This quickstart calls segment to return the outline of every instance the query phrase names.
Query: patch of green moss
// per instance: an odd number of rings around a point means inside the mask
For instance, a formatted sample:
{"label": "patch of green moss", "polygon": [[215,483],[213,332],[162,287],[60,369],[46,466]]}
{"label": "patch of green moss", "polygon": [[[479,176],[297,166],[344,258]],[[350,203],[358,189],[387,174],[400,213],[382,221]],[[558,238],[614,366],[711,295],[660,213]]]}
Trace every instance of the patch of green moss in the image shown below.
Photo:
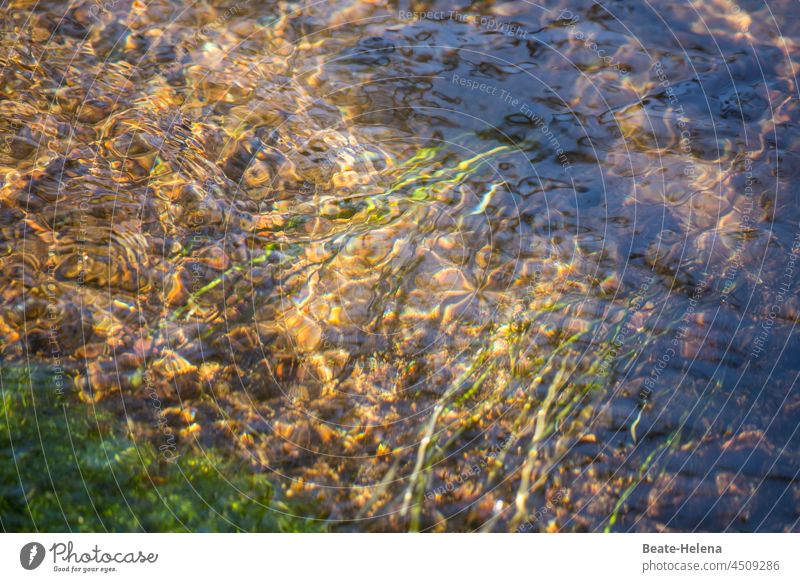
{"label": "patch of green moss", "polygon": [[317,531],[323,528],[320,522],[291,516],[292,509],[275,498],[274,488],[265,475],[255,473],[243,462],[212,450],[183,450],[174,462],[166,462],[151,443],[134,440],[123,419],[64,395],[56,394],[46,367],[27,369],[5,366],[0,372],[0,524],[5,531],[34,531],[117,532],[140,531],[162,532],[181,531]]}

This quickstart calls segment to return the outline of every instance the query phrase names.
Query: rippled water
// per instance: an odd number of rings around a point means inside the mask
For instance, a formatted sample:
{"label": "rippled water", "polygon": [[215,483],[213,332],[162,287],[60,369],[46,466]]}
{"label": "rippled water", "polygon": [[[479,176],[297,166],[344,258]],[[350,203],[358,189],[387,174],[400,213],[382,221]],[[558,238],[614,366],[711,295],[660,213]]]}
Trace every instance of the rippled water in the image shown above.
{"label": "rippled water", "polygon": [[267,2],[75,1],[3,2],[0,85],[0,355],[5,369],[46,369],[36,393],[114,413],[136,443],[158,447],[166,463],[214,447],[241,461],[238,471],[265,474],[294,514],[319,519],[330,529],[464,531],[797,530],[800,516],[797,335],[800,214],[794,181],[798,168],[797,47],[800,21],[789,1],[492,3]]}

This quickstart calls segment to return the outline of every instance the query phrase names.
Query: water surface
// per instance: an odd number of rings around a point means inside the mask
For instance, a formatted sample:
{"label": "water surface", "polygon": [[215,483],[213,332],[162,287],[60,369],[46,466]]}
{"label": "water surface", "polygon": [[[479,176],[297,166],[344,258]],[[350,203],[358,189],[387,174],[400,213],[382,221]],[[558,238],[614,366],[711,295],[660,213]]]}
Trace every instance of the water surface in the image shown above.
{"label": "water surface", "polygon": [[[123,439],[140,476],[119,493],[156,492],[126,507],[135,516],[153,505],[177,512],[178,501],[158,492],[176,486],[193,513],[213,509],[228,516],[217,528],[275,529],[275,522],[244,519],[240,505],[327,529],[366,531],[785,531],[799,528],[797,287],[800,217],[794,185],[798,156],[796,55],[800,24],[792,2],[473,2],[197,2],[108,0],[100,2],[21,1],[2,4],[0,111],[0,351],[5,380],[4,519],[24,530],[38,527],[31,508],[43,497],[65,501],[38,522],[46,528],[171,529],[179,524],[116,521],[112,514],[83,526],[57,478],[33,488],[15,461],[23,444],[41,452],[36,472],[83,483],[88,500],[99,495],[81,454],[46,454],[48,439],[63,440],[63,424],[16,434],[50,414],[98,419],[97,475],[116,475],[102,435]],[[202,458],[228,496],[210,497],[185,475]],[[242,478],[264,479],[263,486],[239,485]]]}

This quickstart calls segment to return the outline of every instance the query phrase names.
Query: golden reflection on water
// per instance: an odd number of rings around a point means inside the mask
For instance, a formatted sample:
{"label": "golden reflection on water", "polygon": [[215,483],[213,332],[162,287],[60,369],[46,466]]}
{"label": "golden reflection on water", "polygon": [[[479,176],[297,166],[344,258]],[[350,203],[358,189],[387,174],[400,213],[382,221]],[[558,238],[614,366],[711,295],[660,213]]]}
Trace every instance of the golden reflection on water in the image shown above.
{"label": "golden reflection on water", "polygon": [[[670,5],[659,22],[643,7],[611,2],[619,20],[587,2],[539,9],[527,3],[481,3],[475,10],[516,26],[512,35],[475,19],[406,17],[406,7],[369,2],[193,4],[112,0],[105,2],[13,2],[3,10],[1,127],[2,355],[6,363],[59,361],[69,394],[127,416],[136,438],[158,440],[147,406],[148,393],[164,402],[181,448],[224,446],[273,478],[285,499],[304,500],[339,527],[359,529],[549,529],[725,527],[763,472],[734,476],[730,461],[709,478],[693,465],[786,445],[793,412],[779,417],[774,400],[742,397],[739,413],[723,406],[747,360],[746,385],[759,390],[766,374],[749,346],[757,336],[780,277],[798,218],[786,185],[794,171],[796,107],[793,56],[798,23],[791,19],[779,44],[765,9],[732,11],[723,1]],[[782,302],[774,339],[786,342],[798,314],[795,295]],[[752,509],[755,518],[786,525],[791,509]],[[529,516],[555,498],[548,520],[531,524]],[[782,361],[778,374],[786,379],[797,364]],[[676,518],[671,512],[687,498],[694,503]],[[786,480],[787,458],[770,475]]]}

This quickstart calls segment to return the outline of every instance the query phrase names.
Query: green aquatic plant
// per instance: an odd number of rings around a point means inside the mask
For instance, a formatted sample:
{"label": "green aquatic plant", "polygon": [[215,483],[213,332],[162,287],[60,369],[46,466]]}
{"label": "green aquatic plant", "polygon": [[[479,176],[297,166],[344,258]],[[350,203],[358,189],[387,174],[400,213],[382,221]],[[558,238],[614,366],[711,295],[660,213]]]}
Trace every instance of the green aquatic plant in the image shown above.
{"label": "green aquatic plant", "polygon": [[97,406],[90,407],[67,394],[60,396],[47,389],[49,371],[43,366],[30,368],[4,366],[0,372],[0,525],[6,531],[61,531],[80,532],[103,531],[137,531],[160,532],[184,531],[318,531],[325,528],[322,522],[295,516],[307,512],[302,508],[293,508],[276,498],[276,491],[266,475],[253,472],[247,465],[222,450],[185,448],[174,462],[166,462],[149,439],[135,436],[133,420],[123,429],[115,415]]}

